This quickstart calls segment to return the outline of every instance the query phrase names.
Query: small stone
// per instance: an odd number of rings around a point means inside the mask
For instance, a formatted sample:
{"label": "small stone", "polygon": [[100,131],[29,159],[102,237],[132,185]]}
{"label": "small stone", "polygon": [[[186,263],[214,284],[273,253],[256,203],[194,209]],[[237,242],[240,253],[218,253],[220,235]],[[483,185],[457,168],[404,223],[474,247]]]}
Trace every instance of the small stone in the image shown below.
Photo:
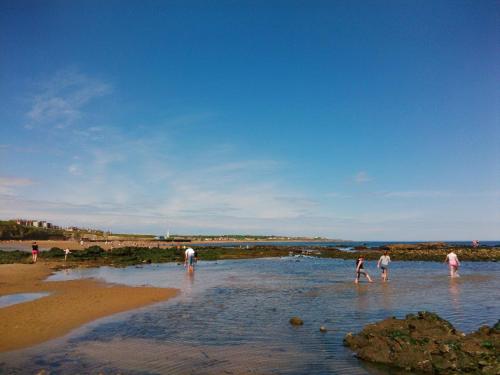
{"label": "small stone", "polygon": [[327,332],[327,328],[323,326],[319,326],[321,327],[319,328],[320,332],[325,333]]}
{"label": "small stone", "polygon": [[290,324],[295,325],[303,325],[303,320],[298,317],[293,317],[289,320]]}

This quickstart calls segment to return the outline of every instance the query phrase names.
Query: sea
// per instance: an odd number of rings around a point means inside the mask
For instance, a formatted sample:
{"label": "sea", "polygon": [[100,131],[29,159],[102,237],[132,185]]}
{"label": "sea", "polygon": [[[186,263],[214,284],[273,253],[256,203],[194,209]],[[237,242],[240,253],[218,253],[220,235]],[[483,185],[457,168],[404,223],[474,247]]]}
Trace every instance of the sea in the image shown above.
{"label": "sea", "polygon": [[[407,314],[424,310],[435,312],[466,334],[484,325],[494,325],[500,316],[500,264],[496,262],[463,262],[458,279],[449,279],[446,265],[440,262],[392,262],[388,282],[382,282],[374,261],[367,261],[365,268],[376,281],[370,284],[363,279],[359,285],[354,283],[354,262],[350,260],[286,256],[281,258],[211,261],[199,261],[195,273],[187,273],[183,266],[175,263],[155,264],[122,268],[107,267],[63,270],[52,275],[48,280],[69,280],[89,277],[132,286],[146,285],[177,288],[181,291],[177,297],[157,304],[98,320],[75,330],[63,337],[26,349],[0,354],[0,374],[34,374],[43,372],[53,374],[264,374],[315,375],[332,374],[347,375],[386,374],[409,375],[404,371],[371,364],[357,359],[349,349],[343,346],[343,337],[350,332],[358,332],[367,324],[391,317],[403,318]],[[293,327],[288,321],[295,315],[304,321],[303,326]],[[322,326],[326,328],[326,332],[319,331]]]}

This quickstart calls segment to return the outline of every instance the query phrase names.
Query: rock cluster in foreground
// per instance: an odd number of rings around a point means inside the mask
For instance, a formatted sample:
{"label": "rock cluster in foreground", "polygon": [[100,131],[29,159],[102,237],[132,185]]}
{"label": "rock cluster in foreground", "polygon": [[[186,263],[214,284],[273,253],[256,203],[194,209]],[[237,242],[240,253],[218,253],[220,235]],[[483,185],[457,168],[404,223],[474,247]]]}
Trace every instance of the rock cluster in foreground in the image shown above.
{"label": "rock cluster in foreground", "polygon": [[466,335],[456,330],[451,324],[434,313],[420,312],[416,315],[412,314],[407,315],[405,319],[390,318],[377,323],[368,325],[358,334],[348,333],[344,339],[344,344],[356,352],[357,357],[367,361],[403,368],[412,371],[419,371],[436,374],[455,374],[459,373],[482,374],[500,374],[500,356],[499,352],[500,336],[500,321],[492,328],[485,326],[473,333]]}

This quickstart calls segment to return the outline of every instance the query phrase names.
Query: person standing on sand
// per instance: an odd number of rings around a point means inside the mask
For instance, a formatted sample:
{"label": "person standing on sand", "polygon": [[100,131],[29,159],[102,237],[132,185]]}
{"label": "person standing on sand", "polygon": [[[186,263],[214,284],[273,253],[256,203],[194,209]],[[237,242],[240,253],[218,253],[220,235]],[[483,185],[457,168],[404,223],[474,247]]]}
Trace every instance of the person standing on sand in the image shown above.
{"label": "person standing on sand", "polygon": [[37,258],[39,253],[39,250],[37,242],[36,241],[32,243],[32,262],[35,263],[37,262]]}
{"label": "person standing on sand", "polygon": [[454,252],[453,250],[448,254],[447,255],[444,263],[448,263],[450,271],[450,277],[452,278],[459,277],[459,276],[457,272],[460,265],[460,263],[457,256]]}
{"label": "person standing on sand", "polygon": [[193,272],[194,270],[194,264],[196,259],[195,255],[195,251],[190,247],[185,250],[185,257],[184,266],[187,267],[187,268],[189,272]]}
{"label": "person standing on sand", "polygon": [[370,283],[373,282],[369,275],[364,269],[364,258],[365,257],[361,256],[357,259],[356,264],[356,275],[355,282],[356,284],[359,283],[359,279],[362,273],[366,278],[367,278]]}
{"label": "person standing on sand", "polygon": [[387,281],[388,279],[388,272],[389,264],[391,261],[389,254],[388,256],[388,251],[384,251],[384,255],[381,256],[377,264],[377,268],[380,268],[382,272],[381,276],[383,281]]}

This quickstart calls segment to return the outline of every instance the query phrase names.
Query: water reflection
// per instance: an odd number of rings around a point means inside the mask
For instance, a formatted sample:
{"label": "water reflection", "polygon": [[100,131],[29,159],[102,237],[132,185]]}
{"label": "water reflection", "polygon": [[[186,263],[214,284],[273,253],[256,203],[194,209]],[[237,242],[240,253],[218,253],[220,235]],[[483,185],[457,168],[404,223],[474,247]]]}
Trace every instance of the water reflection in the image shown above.
{"label": "water reflection", "polygon": [[186,271],[184,275],[184,280],[182,289],[184,294],[187,296],[191,296],[193,290],[195,279],[195,272]]}
{"label": "water reflection", "polygon": [[358,311],[363,312],[368,310],[369,308],[369,289],[370,289],[368,285],[365,285],[355,284],[356,296],[357,296],[356,301],[356,306]]}
{"label": "water reflection", "polygon": [[393,289],[393,285],[391,285],[387,282],[382,282],[380,287],[381,291],[380,295],[381,293],[382,306],[385,311],[390,312],[392,311],[392,298],[393,292],[392,294]]}
{"label": "water reflection", "polygon": [[450,278],[449,283],[449,293],[452,305],[457,312],[461,311],[460,306],[460,281],[456,278]]}

